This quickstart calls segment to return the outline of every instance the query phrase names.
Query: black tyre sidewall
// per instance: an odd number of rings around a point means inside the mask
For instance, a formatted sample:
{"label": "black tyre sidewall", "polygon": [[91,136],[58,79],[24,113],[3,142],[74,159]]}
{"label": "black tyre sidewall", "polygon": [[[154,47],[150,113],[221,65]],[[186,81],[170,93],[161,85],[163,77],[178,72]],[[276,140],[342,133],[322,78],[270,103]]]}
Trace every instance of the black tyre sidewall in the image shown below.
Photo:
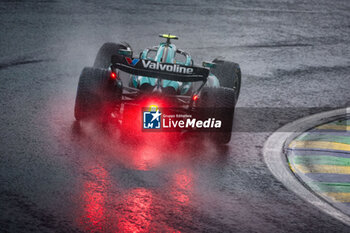
{"label": "black tyre sidewall", "polygon": [[222,87],[204,87],[200,94],[198,106],[200,108],[205,108],[202,110],[206,111],[206,115],[208,115],[217,119],[221,119],[223,122],[223,126],[222,131],[213,131],[209,133],[204,133],[208,136],[217,144],[225,144],[229,142],[231,138],[232,127],[233,125],[234,112],[236,100],[236,95],[234,89],[230,88]]}
{"label": "black tyre sidewall", "polygon": [[210,69],[211,73],[215,75],[218,79],[221,87],[234,88],[236,93],[236,100],[237,102],[240,93],[241,81],[241,70],[239,64],[232,62],[223,60],[215,59],[213,61],[216,65],[216,66]]}
{"label": "black tyre sidewall", "polygon": [[106,42],[108,43],[103,44],[99,50],[97,54],[94,62],[93,67],[98,68],[108,68],[111,63],[111,56],[117,54],[119,49],[126,49],[126,46],[124,45],[110,42]]}
{"label": "black tyre sidewall", "polygon": [[102,69],[98,69],[89,67],[85,67],[81,73],[79,80],[75,104],[75,108],[74,112],[76,120],[83,120],[88,118],[97,117],[100,113],[104,103],[110,98],[111,92],[108,88],[108,70]]}

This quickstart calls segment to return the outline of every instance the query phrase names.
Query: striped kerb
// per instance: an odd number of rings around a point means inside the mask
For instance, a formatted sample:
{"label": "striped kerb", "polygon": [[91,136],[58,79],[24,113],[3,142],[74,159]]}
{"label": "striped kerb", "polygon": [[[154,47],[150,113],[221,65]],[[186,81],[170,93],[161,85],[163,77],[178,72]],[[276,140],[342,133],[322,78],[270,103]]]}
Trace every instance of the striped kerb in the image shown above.
{"label": "striped kerb", "polygon": [[350,215],[350,119],[333,122],[318,126],[304,133],[291,141],[287,148],[287,157],[289,166],[296,176],[300,179],[315,192],[329,201],[332,202],[344,212]]}

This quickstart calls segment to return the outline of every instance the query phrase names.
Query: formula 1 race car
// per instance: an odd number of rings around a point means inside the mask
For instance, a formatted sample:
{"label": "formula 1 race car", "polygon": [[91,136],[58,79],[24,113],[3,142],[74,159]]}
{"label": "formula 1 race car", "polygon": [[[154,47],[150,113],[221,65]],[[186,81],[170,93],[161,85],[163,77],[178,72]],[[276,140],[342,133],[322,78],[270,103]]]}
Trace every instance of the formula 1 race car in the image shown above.
{"label": "formula 1 race car", "polygon": [[[136,127],[136,130],[142,131],[142,115],[141,110],[134,111],[138,107],[162,107],[173,108],[182,113],[194,115],[199,119],[203,119],[202,124],[190,119],[186,122],[178,126],[190,126],[184,129],[198,131],[204,125],[204,134],[209,136],[213,141],[219,144],[224,144],[230,142],[235,106],[239,96],[241,81],[241,72],[238,64],[217,58],[210,62],[203,62],[201,67],[195,66],[191,57],[188,53],[177,48],[170,40],[178,39],[178,37],[168,34],[163,34],[159,36],[167,40],[156,46],[143,50],[138,58],[133,57],[133,51],[128,43],[117,44],[113,43],[105,43],[98,51],[93,67],[85,67],[80,76],[77,91],[75,106],[75,117],[77,121],[93,118],[104,119],[108,121],[111,117],[119,122],[121,130],[128,128],[126,131],[134,135],[130,127]],[[220,121],[217,128],[213,127],[213,123],[208,121]],[[208,119],[207,128],[205,119]],[[159,106],[154,106],[154,102]]]}

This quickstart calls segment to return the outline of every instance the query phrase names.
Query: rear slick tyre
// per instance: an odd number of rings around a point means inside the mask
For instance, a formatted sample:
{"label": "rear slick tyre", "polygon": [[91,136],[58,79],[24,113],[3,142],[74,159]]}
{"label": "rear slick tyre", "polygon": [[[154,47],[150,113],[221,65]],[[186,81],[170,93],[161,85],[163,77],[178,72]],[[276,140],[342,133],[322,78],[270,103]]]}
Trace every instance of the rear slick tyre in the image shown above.
{"label": "rear slick tyre", "polygon": [[211,140],[217,144],[226,144],[230,142],[231,138],[232,128],[233,124],[234,112],[236,101],[236,94],[234,90],[230,88],[222,87],[204,87],[200,93],[198,107],[204,111],[206,117],[214,118],[222,121],[222,128],[213,130],[209,133],[205,133]]}
{"label": "rear slick tyre", "polygon": [[74,115],[76,120],[84,120],[89,118],[96,117],[100,114],[105,101],[108,101],[112,94],[110,90],[108,90],[108,70],[85,67],[81,73],[79,80],[77,92],[75,103]]}
{"label": "rear slick tyre", "polygon": [[108,42],[104,44],[103,44],[99,50],[96,56],[93,67],[98,68],[103,68],[108,69],[111,64],[111,59],[112,55],[114,55],[118,54],[118,50],[127,48],[125,45]]}
{"label": "rear slick tyre", "polygon": [[218,79],[221,87],[233,88],[235,91],[235,97],[237,102],[240,93],[241,81],[241,72],[239,64],[232,62],[218,59],[214,59],[212,63],[215,63],[215,67],[212,67],[210,70],[211,73],[215,75]]}

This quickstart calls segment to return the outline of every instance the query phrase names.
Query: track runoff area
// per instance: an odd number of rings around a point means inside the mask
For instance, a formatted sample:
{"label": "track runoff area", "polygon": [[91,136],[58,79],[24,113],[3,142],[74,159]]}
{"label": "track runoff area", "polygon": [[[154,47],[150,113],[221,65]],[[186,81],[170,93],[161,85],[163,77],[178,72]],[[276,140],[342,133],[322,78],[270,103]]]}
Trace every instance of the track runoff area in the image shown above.
{"label": "track runoff area", "polygon": [[276,177],[290,189],[325,212],[347,224],[350,225],[350,121],[350,108],[347,108],[318,114],[295,121],[283,127],[270,136],[264,147],[264,154],[265,160],[269,168]]}
{"label": "track runoff area", "polygon": [[295,138],[288,146],[287,157],[290,167],[294,174],[316,193],[321,196],[350,216],[350,116],[348,117],[317,126]]}

